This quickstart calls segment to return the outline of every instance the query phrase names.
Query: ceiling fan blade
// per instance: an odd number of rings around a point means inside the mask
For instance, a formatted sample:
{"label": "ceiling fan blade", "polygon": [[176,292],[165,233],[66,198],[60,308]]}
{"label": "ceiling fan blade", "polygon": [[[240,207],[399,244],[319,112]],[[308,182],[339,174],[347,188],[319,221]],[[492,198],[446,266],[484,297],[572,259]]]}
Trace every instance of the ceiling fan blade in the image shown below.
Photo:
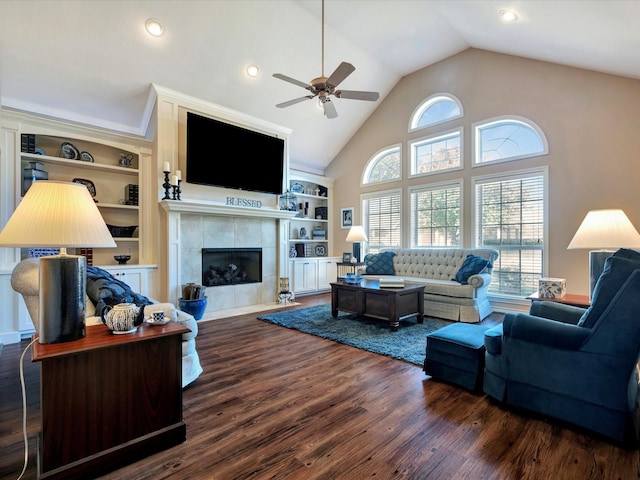
{"label": "ceiling fan blade", "polygon": [[292,78],[282,74],[276,73],[277,74],[273,74],[273,77],[280,79],[284,81],[288,82],[306,89],[310,89],[310,85],[301,81]]}
{"label": "ceiling fan blade", "polygon": [[326,82],[329,86],[335,87],[339,84],[352,73],[355,69],[355,67],[349,63],[345,62],[342,62],[331,75]]}
{"label": "ceiling fan blade", "polygon": [[284,108],[301,102],[310,99],[314,98],[314,96],[312,95],[302,97],[298,98],[278,104],[275,106],[278,108]]}
{"label": "ceiling fan blade", "polygon": [[373,101],[378,100],[379,96],[379,92],[359,91],[341,90],[335,92],[335,96],[339,98],[360,100]]}
{"label": "ceiling fan blade", "polygon": [[326,99],[323,103],[324,113],[327,118],[330,119],[336,118],[338,115],[335,107],[333,103],[330,99]]}

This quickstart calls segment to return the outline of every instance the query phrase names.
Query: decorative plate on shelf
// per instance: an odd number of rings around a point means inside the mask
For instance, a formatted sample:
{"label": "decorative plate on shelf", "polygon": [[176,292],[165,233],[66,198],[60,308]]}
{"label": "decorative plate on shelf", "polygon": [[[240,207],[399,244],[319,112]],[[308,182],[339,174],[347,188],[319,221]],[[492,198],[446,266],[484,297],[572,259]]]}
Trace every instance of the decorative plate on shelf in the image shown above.
{"label": "decorative plate on shelf", "polygon": [[97,203],[97,200],[95,200],[96,194],[96,189],[94,183],[90,180],[79,178],[75,178],[71,181],[74,183],[77,183],[85,185],[89,191],[95,202]]}
{"label": "decorative plate on shelf", "polygon": [[36,147],[34,151],[35,154],[40,155],[45,155],[46,157],[46,153],[43,148],[38,147]]}
{"label": "decorative plate on shelf", "polygon": [[305,189],[303,185],[299,183],[292,183],[290,189],[291,192],[296,193],[304,193],[305,191]]}
{"label": "decorative plate on shelf", "polygon": [[94,159],[92,155],[89,152],[83,151],[81,152],[80,153],[80,158],[82,161],[94,163]]}
{"label": "decorative plate on shelf", "polygon": [[326,256],[326,246],[324,245],[316,245],[315,248],[315,255],[318,256]]}
{"label": "decorative plate on shelf", "polygon": [[68,142],[63,142],[61,145],[61,151],[60,153],[62,158],[69,159],[77,159],[80,157],[80,153],[76,147],[72,144]]}

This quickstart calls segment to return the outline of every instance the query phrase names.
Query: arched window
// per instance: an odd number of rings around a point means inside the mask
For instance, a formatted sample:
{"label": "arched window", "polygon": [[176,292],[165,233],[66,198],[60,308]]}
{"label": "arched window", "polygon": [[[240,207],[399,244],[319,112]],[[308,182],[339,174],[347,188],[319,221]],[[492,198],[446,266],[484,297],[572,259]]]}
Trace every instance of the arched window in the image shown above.
{"label": "arched window", "polygon": [[533,121],[520,117],[511,116],[496,118],[474,125],[475,145],[474,165],[519,159],[548,154],[548,144],[542,131]]}
{"label": "arched window", "polygon": [[394,146],[385,148],[374,154],[365,167],[363,175],[363,184],[369,184],[393,181],[401,179],[401,148],[399,144]]}
{"label": "arched window", "polygon": [[463,110],[461,102],[455,96],[448,94],[437,94],[431,96],[425,100],[416,108],[411,116],[409,130],[410,132],[419,129],[445,122],[454,119],[459,118],[463,116]]}

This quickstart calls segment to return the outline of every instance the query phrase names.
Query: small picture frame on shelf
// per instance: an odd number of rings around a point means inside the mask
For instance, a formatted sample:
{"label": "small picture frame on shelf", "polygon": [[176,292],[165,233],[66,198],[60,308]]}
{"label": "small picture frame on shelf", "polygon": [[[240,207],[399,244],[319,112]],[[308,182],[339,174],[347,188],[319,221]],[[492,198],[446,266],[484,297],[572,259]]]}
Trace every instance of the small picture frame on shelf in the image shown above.
{"label": "small picture frame on shelf", "polygon": [[342,262],[345,263],[350,263],[352,258],[352,253],[350,252],[343,252],[342,257]]}
{"label": "small picture frame on shelf", "polygon": [[352,227],[354,223],[353,222],[354,209],[355,208],[352,207],[348,208],[342,208],[341,211],[341,227],[342,229],[346,229]]}

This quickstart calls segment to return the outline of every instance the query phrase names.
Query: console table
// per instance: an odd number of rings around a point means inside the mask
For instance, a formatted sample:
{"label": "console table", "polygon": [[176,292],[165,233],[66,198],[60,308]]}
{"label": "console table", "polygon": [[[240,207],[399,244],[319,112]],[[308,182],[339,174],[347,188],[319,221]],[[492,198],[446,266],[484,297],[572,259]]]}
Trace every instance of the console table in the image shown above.
{"label": "console table", "polygon": [[186,440],[186,427],[182,417],[181,358],[182,334],[188,332],[187,328],[175,322],[162,326],[141,325],[134,334],[114,335],[104,324],[86,327],[86,337],[72,342],[49,344],[33,343],[32,361],[40,363],[40,388],[41,428],[37,441],[38,479],[69,478],[94,478]]}
{"label": "console table", "polygon": [[337,275],[338,279],[344,276],[348,273],[353,273],[353,274],[357,273],[357,269],[365,265],[365,263],[361,262],[337,262]]}
{"label": "console table", "polygon": [[583,308],[588,308],[590,305],[590,299],[588,295],[576,294],[567,294],[560,298],[555,298],[539,297],[538,292],[536,292],[525,298],[532,301],[549,301],[573,306],[577,306]]}

